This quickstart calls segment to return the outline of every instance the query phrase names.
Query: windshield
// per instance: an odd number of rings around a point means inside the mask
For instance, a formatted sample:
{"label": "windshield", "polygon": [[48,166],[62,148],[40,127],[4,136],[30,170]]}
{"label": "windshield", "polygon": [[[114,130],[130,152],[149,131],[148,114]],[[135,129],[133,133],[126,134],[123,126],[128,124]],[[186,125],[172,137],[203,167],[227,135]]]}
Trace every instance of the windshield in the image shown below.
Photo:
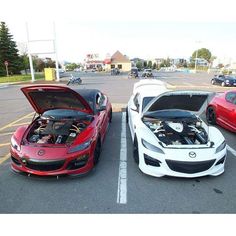
{"label": "windshield", "polygon": [[142,110],[143,111],[146,106],[154,97],[145,97],[144,99],[143,97]]}

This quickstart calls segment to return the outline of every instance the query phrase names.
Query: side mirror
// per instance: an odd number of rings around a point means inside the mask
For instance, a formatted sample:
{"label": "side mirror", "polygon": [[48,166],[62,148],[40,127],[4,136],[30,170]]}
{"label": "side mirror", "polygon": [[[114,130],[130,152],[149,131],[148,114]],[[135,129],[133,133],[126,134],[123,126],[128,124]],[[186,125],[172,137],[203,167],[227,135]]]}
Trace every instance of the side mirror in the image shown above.
{"label": "side mirror", "polygon": [[101,111],[105,111],[106,110],[106,106],[104,105],[104,106],[99,107],[101,108],[96,109],[101,112]]}
{"label": "side mirror", "polygon": [[138,109],[133,103],[130,107],[131,110],[137,112],[138,112]]}

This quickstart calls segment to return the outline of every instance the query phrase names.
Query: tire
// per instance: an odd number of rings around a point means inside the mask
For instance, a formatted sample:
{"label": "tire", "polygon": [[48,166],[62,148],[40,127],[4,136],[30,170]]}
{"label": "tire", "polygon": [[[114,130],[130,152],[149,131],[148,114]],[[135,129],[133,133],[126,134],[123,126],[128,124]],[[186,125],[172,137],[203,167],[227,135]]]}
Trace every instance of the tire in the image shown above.
{"label": "tire", "polygon": [[98,163],[100,158],[101,148],[101,142],[100,138],[99,138],[96,145],[94,152],[94,165],[95,167]]}
{"label": "tire", "polygon": [[129,119],[128,114],[128,108],[126,106],[126,122],[127,124]]}
{"label": "tire", "polygon": [[211,81],[212,86],[213,85],[215,85],[215,80],[213,78]]}
{"label": "tire", "polygon": [[210,106],[210,107],[207,108],[206,115],[207,122],[212,125],[215,125],[216,123],[216,113],[214,108]]}
{"label": "tire", "polygon": [[222,82],[221,85],[223,87],[226,85],[225,82]]}
{"label": "tire", "polygon": [[139,155],[138,148],[138,144],[136,136],[135,135],[133,146],[133,157],[136,164],[139,164]]}
{"label": "tire", "polygon": [[109,113],[109,123],[112,123],[112,108]]}

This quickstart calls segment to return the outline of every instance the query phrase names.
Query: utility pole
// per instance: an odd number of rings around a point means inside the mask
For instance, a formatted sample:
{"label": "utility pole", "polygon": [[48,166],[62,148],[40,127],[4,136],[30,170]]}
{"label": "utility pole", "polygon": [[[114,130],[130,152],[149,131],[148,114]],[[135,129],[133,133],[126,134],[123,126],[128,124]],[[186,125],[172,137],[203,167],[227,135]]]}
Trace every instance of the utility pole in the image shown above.
{"label": "utility pole", "polygon": [[54,47],[55,56],[56,58],[55,57],[56,67],[56,74],[57,82],[61,81],[60,80],[59,69],[58,61],[57,48],[56,35],[56,31],[55,22],[53,22],[54,39],[53,41]]}
{"label": "utility pole", "polygon": [[[195,59],[195,74],[197,71],[197,63],[198,51],[198,47],[196,52]],[[201,43],[201,41],[196,41],[196,43]]]}
{"label": "utility pole", "polygon": [[30,40],[29,42],[29,36],[28,23],[26,23],[26,27],[27,39],[28,55],[29,59],[30,67],[32,82],[36,81],[35,80],[33,65],[32,55],[31,54],[29,44]]}

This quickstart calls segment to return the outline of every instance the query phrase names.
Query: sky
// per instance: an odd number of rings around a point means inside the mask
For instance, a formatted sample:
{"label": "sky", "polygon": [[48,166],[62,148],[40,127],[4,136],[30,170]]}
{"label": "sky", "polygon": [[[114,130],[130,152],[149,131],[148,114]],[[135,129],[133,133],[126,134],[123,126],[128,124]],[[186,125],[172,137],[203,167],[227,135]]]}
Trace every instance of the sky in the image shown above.
{"label": "sky", "polygon": [[[117,49],[130,58],[138,57],[146,59],[152,59],[161,57],[184,58],[189,58],[195,50],[204,47],[209,49],[213,55],[222,60],[236,60],[236,23],[235,4],[233,0],[216,1],[200,0],[196,1],[188,0],[177,0],[162,1],[154,0],[130,1],[124,0],[114,1],[102,0],[98,1],[92,0],[88,1],[68,0],[66,2],[43,0],[37,2],[24,0],[18,1],[9,0],[1,3],[0,16],[0,21],[5,21],[14,37],[17,42],[27,42],[26,25],[26,21],[28,23],[29,35],[30,40],[49,39],[53,39],[53,22],[55,22],[56,43],[59,61],[64,60],[74,62],[81,62],[88,53],[98,53],[102,59],[108,53],[112,55]],[[30,43],[31,50],[34,52],[48,52],[53,50],[52,42]]]}

